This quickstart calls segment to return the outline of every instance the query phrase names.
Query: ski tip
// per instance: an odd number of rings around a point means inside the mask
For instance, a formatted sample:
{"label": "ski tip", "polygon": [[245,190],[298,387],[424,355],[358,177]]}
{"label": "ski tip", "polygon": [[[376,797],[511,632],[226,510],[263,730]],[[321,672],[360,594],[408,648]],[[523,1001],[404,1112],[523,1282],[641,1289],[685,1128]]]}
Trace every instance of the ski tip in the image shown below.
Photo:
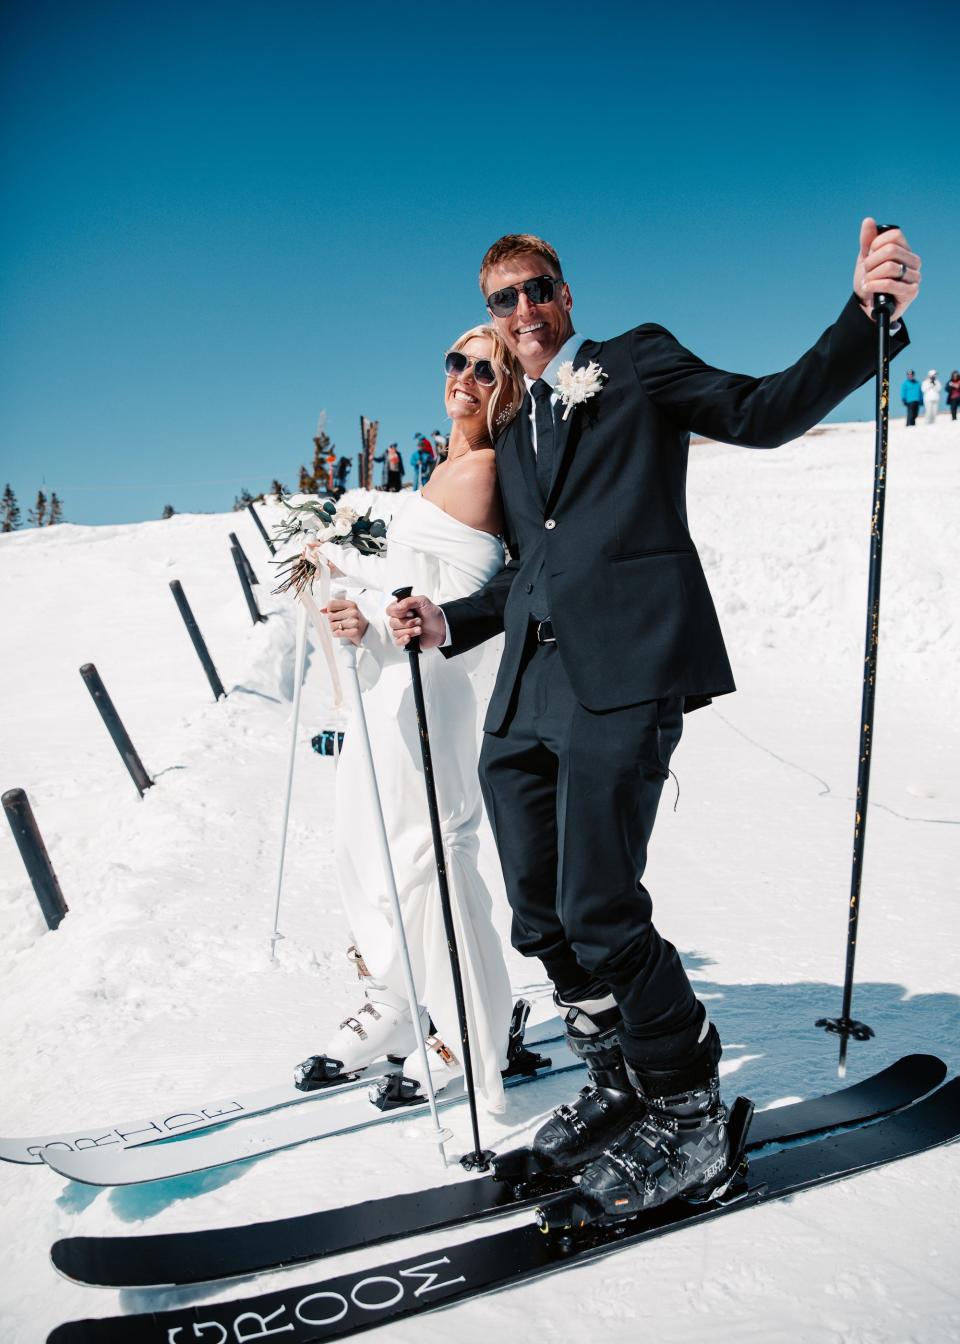
{"label": "ski tip", "polygon": [[50,1248],[50,1260],[56,1270],[64,1277],[74,1282],[91,1282],[76,1275],[77,1266],[74,1252],[81,1243],[85,1243],[88,1239],[84,1238],[57,1239]]}

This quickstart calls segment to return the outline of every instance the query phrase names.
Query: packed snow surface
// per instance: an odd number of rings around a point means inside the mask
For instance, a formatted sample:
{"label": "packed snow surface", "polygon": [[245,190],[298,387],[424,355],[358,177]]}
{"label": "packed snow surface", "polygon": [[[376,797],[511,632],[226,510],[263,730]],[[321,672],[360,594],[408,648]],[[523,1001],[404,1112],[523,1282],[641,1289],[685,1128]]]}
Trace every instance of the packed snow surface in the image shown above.
{"label": "packed snow surface", "polygon": [[[223,514],[111,527],[62,526],[1,537],[3,789],[26,789],[70,909],[58,932],[47,931],[8,828],[0,838],[0,972],[3,982],[0,1132],[27,1135],[107,1122],[282,1081],[357,1002],[332,857],[333,760],[310,752],[310,735],[335,723],[322,657],[312,652],[304,690],[276,964],[269,956],[293,689],[295,616],[289,599],[271,596],[269,557],[248,515]],[[689,717],[674,763],[680,786],[665,793],[647,874],[661,931],[676,943],[723,1037],[726,1093],[747,1092],[761,1108],[835,1087],[837,1041],[814,1028],[814,1018],[840,1013],[859,722],[873,450],[872,426],[826,426],[773,453],[699,444],[690,455],[690,515],[730,649],[740,691]],[[669,1237],[535,1283],[371,1334],[397,1341],[568,1339],[887,1341],[960,1339],[960,1153],[954,1147]],[[874,1041],[851,1045],[851,1082],[913,1050],[936,1052],[957,1070],[960,975],[958,705],[960,424],[891,428],[878,693],[854,1014],[875,1028]],[[442,1234],[240,1283],[184,1291],[114,1293],[62,1281],[47,1260],[51,1241],[65,1235],[216,1227],[309,1211],[443,1180],[425,1124],[410,1119],[193,1178],[107,1191],[67,1182],[42,1166],[0,1169],[1,1339],[34,1344],[61,1320],[216,1300],[323,1277],[443,1243]],[[156,785],[140,800],[77,672],[95,662]],[[483,1119],[485,1141],[506,1147],[529,1136],[540,1113],[571,1094],[569,1077],[512,1091],[505,1117]],[[214,703],[167,586],[181,579],[229,695]],[[228,531],[237,531],[258,575],[266,623],[251,624],[229,552]],[[552,1009],[542,968],[509,953],[514,983],[544,1018]],[[509,920],[489,833],[481,854],[506,939]],[[463,1107],[452,1115],[458,1153],[469,1146]]]}

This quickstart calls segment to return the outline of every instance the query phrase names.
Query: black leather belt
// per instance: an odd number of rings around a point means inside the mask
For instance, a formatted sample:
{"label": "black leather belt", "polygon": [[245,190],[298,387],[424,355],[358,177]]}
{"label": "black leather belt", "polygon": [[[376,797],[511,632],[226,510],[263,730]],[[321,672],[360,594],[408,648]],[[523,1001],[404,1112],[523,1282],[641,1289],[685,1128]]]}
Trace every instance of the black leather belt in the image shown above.
{"label": "black leather belt", "polygon": [[538,644],[556,643],[556,639],[551,620],[546,619],[535,623],[535,630],[536,640]]}

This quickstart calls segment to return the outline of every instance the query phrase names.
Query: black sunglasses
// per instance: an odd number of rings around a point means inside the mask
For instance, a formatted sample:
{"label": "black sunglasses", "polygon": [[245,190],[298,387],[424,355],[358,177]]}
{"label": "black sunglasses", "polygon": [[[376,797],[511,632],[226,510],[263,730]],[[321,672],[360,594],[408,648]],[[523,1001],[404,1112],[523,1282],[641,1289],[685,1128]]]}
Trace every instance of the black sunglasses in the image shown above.
{"label": "black sunglasses", "polygon": [[476,359],[467,355],[460,351],[451,351],[446,354],[444,363],[445,373],[449,376],[460,376],[473,364],[473,375],[477,383],[483,386],[491,387],[495,385],[497,380],[497,374],[494,366],[489,359]]}
{"label": "black sunglasses", "polygon": [[509,286],[493,292],[486,296],[487,307],[495,316],[504,317],[514,312],[519,302],[519,290],[523,291],[532,305],[538,305],[548,303],[554,299],[558,286],[562,286],[565,282],[549,275],[544,275],[523,281],[520,286]]}

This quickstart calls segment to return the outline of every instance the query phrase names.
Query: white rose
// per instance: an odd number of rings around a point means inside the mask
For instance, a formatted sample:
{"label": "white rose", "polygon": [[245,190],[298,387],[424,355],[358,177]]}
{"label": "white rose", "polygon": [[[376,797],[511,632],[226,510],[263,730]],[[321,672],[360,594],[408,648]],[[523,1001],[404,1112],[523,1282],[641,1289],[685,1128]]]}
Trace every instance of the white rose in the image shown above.
{"label": "white rose", "polygon": [[351,535],[353,525],[351,521],[341,516],[334,517],[333,528],[333,532],[335,536],[344,537]]}
{"label": "white rose", "polygon": [[358,520],[359,514],[356,510],[348,506],[342,506],[337,511],[336,517],[339,519],[346,519],[350,522],[351,526]]}

